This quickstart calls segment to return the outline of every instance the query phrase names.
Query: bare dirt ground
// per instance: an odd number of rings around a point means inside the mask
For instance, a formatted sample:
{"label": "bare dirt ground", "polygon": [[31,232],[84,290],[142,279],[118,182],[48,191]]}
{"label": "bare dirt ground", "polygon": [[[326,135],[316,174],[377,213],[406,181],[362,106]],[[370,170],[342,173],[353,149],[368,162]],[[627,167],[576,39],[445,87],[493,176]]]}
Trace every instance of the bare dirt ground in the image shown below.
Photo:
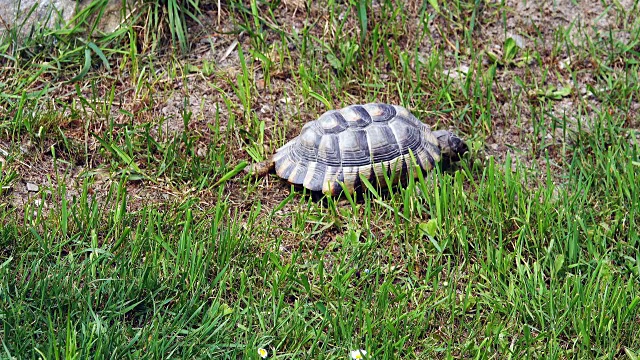
{"label": "bare dirt ground", "polygon": [[[466,137],[482,144],[484,156],[493,156],[500,162],[509,154],[525,164],[544,168],[545,154],[540,149],[546,149],[555,163],[555,170],[560,173],[564,165],[561,150],[566,139],[558,128],[554,132],[536,133],[533,124],[539,114],[532,114],[535,97],[523,96],[515,103],[512,96],[532,89],[523,89],[515,79],[535,82],[545,73],[544,83],[536,83],[537,87],[576,85],[572,95],[549,103],[547,120],[565,117],[588,127],[600,104],[586,87],[598,85],[590,70],[597,65],[597,55],[586,57],[584,52],[570,52],[566,46],[557,49],[556,28],[570,29],[570,39],[576,47],[585,46],[594,39],[612,37],[624,43],[631,35],[624,30],[624,21],[631,21],[624,13],[639,8],[636,1],[622,0],[606,7],[600,2],[560,1],[507,1],[508,11],[497,13],[489,2],[478,13],[474,36],[478,48],[499,53],[506,36],[515,39],[522,51],[539,52],[542,66],[534,63],[524,67],[504,66],[497,70],[494,90],[497,102],[492,118],[492,128],[485,134],[474,134],[448,115],[438,116],[442,126],[457,128]],[[236,28],[227,9],[218,15],[217,6],[204,6],[204,27],[193,25],[194,47],[185,63],[200,67],[207,63],[213,66],[212,74],[194,73],[173,80],[166,75],[150,90],[136,94],[123,80],[106,77],[100,89],[104,96],[113,83],[117,84],[119,101],[110,110],[110,115],[119,123],[153,124],[151,133],[160,142],[185,130],[182,115],[185,110],[193,113],[188,129],[201,135],[196,153],[203,156],[213,136],[211,127],[217,117],[220,132],[227,131],[229,115],[224,96],[233,103],[234,116],[241,118],[244,110],[229,81],[242,72],[236,49],[242,47],[247,54],[251,40],[247,34],[232,32]],[[107,161],[99,150],[99,143],[78,126],[77,120],[62,121],[66,137],[75,143],[79,154],[87,148],[90,157],[67,155],[55,163],[50,149],[59,145],[54,141],[35,144],[23,141],[20,150],[19,180],[13,183],[7,202],[20,211],[28,204],[49,206],[56,201],[48,197],[42,202],[42,192],[57,188],[64,181],[68,198],[79,197],[86,172],[96,173],[89,181],[90,192],[100,199],[118,179],[105,172]],[[305,100],[296,81],[299,61],[303,61],[296,44],[288,44],[289,58],[282,62],[275,50],[269,55],[276,67],[272,69],[270,83],[265,85],[264,74],[257,65],[252,73],[257,95],[252,101],[252,109],[265,123],[265,143],[268,152],[281,145],[274,134],[285,126],[286,139],[295,136],[303,124],[325,111],[319,102]],[[457,50],[455,44],[464,44],[463,29],[438,15],[428,24],[431,35],[418,42],[419,20],[417,16],[421,1],[405,1],[405,8],[409,14],[408,29],[397,41],[408,50],[419,48],[426,58],[433,51],[443,51],[445,62],[442,77],[449,76],[456,69],[478,68],[467,55],[463,47]],[[275,14],[280,28],[286,32],[299,31],[313,19],[320,19],[310,30],[311,35],[327,38],[335,35],[334,24],[329,23],[327,10],[315,3],[309,10],[301,3],[285,1]],[[130,207],[132,211],[148,203],[171,203],[183,201],[185,195],[195,192],[189,183],[172,184],[169,180],[156,182],[129,181]],[[267,177],[258,181],[259,191],[255,192],[264,206],[273,208],[289,195],[289,185]],[[247,208],[254,199],[247,199],[246,182],[239,176],[226,185],[225,196],[240,208]],[[365,101],[357,83],[341,98],[329,99],[336,105]],[[250,160],[242,141],[235,141],[225,149],[234,161]],[[198,193],[204,206],[213,203],[218,195],[210,190]],[[400,101],[398,94],[389,92],[380,94],[378,101],[396,103]],[[105,132],[105,120],[89,123],[89,131]],[[282,40],[276,32],[268,32],[266,43],[272,46]],[[383,17],[378,3],[373,1],[372,22]],[[355,33],[359,32],[358,22],[355,18],[345,26]],[[637,121],[638,102],[629,116],[630,121]],[[570,78],[570,68],[579,70],[575,79]],[[0,148],[11,149],[10,143],[0,141]],[[121,109],[134,114],[132,119],[124,116]],[[421,109],[409,107],[420,117]],[[74,95],[66,95],[70,103]]]}

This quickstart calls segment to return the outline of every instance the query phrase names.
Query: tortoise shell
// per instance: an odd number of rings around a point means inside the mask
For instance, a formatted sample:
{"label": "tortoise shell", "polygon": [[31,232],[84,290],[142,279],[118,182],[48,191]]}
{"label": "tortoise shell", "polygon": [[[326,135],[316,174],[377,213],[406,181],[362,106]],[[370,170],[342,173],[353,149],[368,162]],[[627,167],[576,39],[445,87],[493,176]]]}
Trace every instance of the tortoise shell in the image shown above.
{"label": "tortoise shell", "polygon": [[328,111],[315,120],[304,125],[299,135],[278,149],[271,159],[277,175],[291,183],[303,186],[311,191],[337,195],[342,191],[341,182],[349,192],[361,190],[362,186],[360,175],[366,178],[373,184],[385,185],[384,176],[385,168],[389,177],[396,180],[408,174],[408,168],[412,163],[410,150],[413,154],[417,165],[424,171],[432,169],[444,156],[449,160],[458,160],[458,155],[467,150],[466,146],[459,138],[447,131],[432,132],[429,126],[421,122],[404,107],[385,104],[372,103],[361,105],[353,105],[337,110]]}

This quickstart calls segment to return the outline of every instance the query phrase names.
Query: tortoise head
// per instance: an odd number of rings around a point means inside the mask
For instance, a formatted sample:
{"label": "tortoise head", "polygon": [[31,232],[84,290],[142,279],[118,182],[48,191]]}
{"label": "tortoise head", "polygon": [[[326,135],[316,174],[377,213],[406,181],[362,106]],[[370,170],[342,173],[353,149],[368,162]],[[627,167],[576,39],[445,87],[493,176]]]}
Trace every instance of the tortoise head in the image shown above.
{"label": "tortoise head", "polygon": [[464,153],[468,151],[468,146],[461,138],[449,131],[443,130],[439,130],[437,131],[433,131],[433,135],[437,138],[440,147],[442,158],[443,163],[447,165],[455,161],[459,161],[461,157]]}

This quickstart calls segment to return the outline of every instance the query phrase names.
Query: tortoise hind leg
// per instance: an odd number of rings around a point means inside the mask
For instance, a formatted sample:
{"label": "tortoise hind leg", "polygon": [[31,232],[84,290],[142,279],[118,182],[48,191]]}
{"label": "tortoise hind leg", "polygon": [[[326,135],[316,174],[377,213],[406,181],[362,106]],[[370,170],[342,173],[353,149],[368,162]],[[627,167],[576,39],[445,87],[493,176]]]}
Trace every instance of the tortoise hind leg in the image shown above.
{"label": "tortoise hind leg", "polygon": [[249,174],[253,176],[266,176],[269,172],[273,171],[275,167],[275,163],[272,156],[268,160],[250,165],[245,168],[244,171]]}

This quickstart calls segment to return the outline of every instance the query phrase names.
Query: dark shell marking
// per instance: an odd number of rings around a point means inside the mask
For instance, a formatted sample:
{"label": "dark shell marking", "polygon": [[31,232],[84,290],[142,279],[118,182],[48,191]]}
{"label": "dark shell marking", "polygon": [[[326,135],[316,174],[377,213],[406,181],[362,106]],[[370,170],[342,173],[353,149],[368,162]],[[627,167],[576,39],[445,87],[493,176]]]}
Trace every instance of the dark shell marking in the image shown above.
{"label": "dark shell marking", "polygon": [[337,195],[342,191],[341,181],[350,192],[361,189],[360,175],[373,183],[385,184],[384,173],[386,168],[387,175],[397,181],[400,176],[405,176],[408,172],[412,152],[419,167],[426,171],[432,169],[441,158],[441,150],[438,140],[432,133],[429,127],[421,122],[406,109],[398,105],[373,104],[355,105],[326,112],[316,120],[310,122],[303,127],[300,134],[280,148],[273,157],[276,174],[294,184],[301,185],[312,191],[321,191],[326,194]]}

